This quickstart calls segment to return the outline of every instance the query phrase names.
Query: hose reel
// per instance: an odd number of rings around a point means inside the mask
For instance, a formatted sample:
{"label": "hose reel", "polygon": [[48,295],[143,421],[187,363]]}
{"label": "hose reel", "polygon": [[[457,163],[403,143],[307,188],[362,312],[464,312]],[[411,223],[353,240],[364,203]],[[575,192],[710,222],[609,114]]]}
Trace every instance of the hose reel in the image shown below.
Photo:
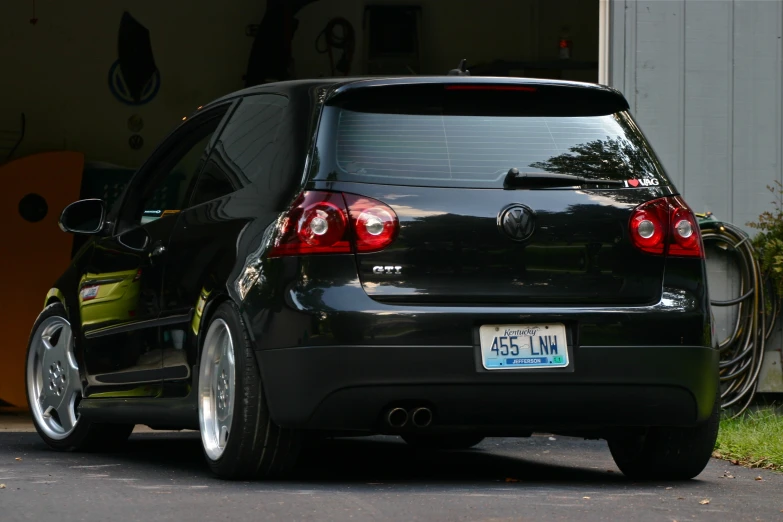
{"label": "hose reel", "polygon": [[745,411],[755,396],[767,341],[771,335],[780,309],[778,299],[763,276],[750,236],[737,226],[714,219],[711,213],[697,215],[705,249],[711,246],[731,254],[737,262],[739,270],[739,296],[725,300],[711,300],[712,307],[737,307],[734,323],[728,327],[729,336],[719,342],[720,363],[721,406],[725,409],[731,409],[736,417]]}

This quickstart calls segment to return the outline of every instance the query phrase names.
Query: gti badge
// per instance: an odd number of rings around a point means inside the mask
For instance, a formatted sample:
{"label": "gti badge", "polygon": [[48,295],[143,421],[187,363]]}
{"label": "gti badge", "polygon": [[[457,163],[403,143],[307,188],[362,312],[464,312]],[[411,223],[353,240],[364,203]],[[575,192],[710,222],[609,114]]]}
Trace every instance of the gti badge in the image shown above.
{"label": "gti badge", "polygon": [[497,223],[500,229],[513,240],[518,241],[523,241],[527,239],[532,235],[535,228],[535,213],[529,208],[520,204],[514,204],[504,208],[498,216]]}
{"label": "gti badge", "polygon": [[373,266],[373,273],[376,274],[397,275],[401,275],[402,267],[400,266]]}

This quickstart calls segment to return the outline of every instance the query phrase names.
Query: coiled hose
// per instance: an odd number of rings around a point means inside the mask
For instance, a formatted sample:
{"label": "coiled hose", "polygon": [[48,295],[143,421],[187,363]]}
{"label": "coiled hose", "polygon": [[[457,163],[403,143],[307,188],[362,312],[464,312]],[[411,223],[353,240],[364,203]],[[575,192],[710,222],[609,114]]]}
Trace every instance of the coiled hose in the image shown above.
{"label": "coiled hose", "polygon": [[766,343],[772,332],[779,312],[779,304],[764,278],[750,238],[743,230],[731,224],[714,220],[710,214],[697,214],[705,247],[712,246],[733,254],[738,263],[740,279],[739,297],[723,301],[711,300],[712,307],[738,306],[734,324],[727,329],[731,333],[719,343],[720,359],[721,407],[732,411],[736,417],[746,410],[755,396]]}

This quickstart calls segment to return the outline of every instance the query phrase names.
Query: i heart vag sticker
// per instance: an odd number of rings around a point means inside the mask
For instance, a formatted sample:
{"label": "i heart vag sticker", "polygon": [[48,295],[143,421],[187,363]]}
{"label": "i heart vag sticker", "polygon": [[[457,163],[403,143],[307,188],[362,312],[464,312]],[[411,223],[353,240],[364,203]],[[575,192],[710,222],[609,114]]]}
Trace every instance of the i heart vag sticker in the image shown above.
{"label": "i heart vag sticker", "polygon": [[631,179],[624,181],[625,187],[633,187],[635,188],[640,186],[643,187],[659,186],[659,180],[655,178],[643,178],[641,179]]}

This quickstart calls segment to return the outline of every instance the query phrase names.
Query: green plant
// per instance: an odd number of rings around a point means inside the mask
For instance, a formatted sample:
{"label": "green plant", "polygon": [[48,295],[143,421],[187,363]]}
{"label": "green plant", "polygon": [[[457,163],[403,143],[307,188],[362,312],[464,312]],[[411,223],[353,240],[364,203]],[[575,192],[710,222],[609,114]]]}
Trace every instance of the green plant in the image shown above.
{"label": "green plant", "polygon": [[757,252],[762,271],[768,279],[778,295],[783,295],[783,184],[775,180],[775,185],[766,187],[775,196],[772,202],[773,210],[764,212],[759,216],[758,221],[746,223],[748,226],[759,231],[753,240],[753,245]]}
{"label": "green plant", "polygon": [[783,431],[783,410],[774,406],[766,406],[754,411],[750,411],[736,418],[724,417],[721,421],[718,438],[713,456],[727,460],[735,464],[756,468],[783,470],[783,439],[780,435]]}

